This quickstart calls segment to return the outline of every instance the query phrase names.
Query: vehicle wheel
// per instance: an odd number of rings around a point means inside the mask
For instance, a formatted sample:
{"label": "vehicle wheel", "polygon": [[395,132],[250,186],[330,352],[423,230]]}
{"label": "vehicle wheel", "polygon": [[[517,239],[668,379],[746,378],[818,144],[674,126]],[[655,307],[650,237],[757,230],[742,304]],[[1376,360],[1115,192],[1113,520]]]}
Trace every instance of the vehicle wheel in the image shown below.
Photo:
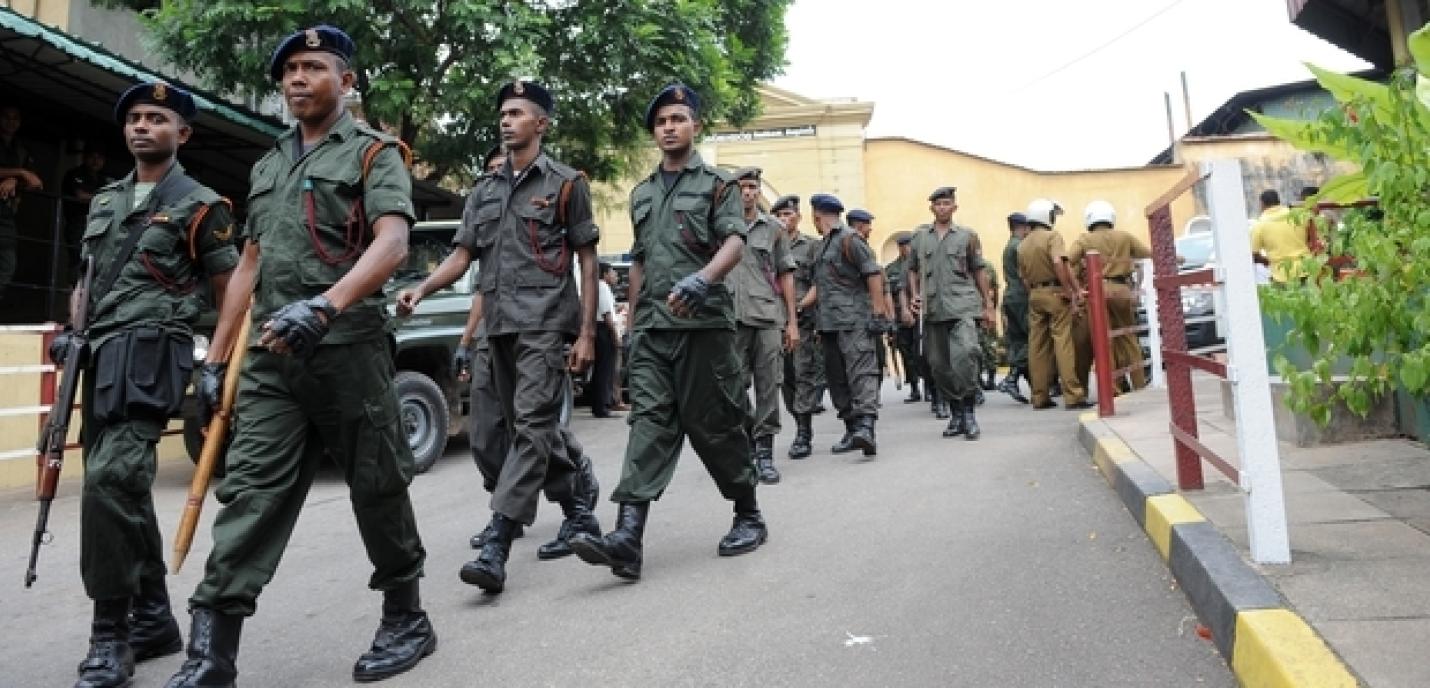
{"label": "vehicle wheel", "polygon": [[450,420],[450,415],[445,398],[439,386],[428,376],[416,371],[402,371],[395,377],[400,406],[400,420],[415,460],[416,472],[422,473],[430,469],[445,450]]}
{"label": "vehicle wheel", "polygon": [[[203,430],[197,419],[189,415],[185,415],[183,422],[183,438],[187,455],[196,466],[199,461],[204,441]],[[225,462],[220,459],[214,467],[213,477],[220,478],[225,475]],[[228,440],[231,442],[232,434],[230,433]]]}

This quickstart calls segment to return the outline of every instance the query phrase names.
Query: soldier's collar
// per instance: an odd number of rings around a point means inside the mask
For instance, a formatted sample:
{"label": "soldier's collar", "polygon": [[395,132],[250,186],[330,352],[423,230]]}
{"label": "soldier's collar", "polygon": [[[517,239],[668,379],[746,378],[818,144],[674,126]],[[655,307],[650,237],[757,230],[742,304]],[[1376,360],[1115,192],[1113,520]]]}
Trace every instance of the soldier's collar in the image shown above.
{"label": "soldier's collar", "polygon": [[[341,142],[356,134],[356,123],[350,112],[345,111],[340,118],[333,123],[324,138],[331,139]],[[299,126],[295,124],[278,136],[274,143],[274,147],[280,150],[291,150],[291,142],[299,136]],[[310,149],[317,146],[311,146]]]}

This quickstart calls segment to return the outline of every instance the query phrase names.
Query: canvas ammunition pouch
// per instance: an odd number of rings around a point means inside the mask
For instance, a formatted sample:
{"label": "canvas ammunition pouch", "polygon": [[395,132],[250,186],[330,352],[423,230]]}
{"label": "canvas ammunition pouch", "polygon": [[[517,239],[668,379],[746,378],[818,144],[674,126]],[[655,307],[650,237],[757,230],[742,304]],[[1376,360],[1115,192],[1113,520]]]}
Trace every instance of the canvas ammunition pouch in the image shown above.
{"label": "canvas ammunition pouch", "polygon": [[99,422],[112,422],[140,418],[163,420],[175,416],[179,411],[193,372],[193,345],[190,337],[180,333],[168,332],[156,327],[137,327],[122,332],[104,341],[94,353],[95,392],[91,412]]}

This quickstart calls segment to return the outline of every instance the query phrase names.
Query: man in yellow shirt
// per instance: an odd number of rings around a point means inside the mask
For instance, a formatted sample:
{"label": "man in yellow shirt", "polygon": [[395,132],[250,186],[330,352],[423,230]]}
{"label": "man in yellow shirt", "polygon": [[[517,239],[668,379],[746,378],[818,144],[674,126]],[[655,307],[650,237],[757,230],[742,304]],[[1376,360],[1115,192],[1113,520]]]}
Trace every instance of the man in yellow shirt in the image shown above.
{"label": "man in yellow shirt", "polygon": [[1263,212],[1251,232],[1251,248],[1255,260],[1270,264],[1273,282],[1286,283],[1304,278],[1303,271],[1297,262],[1310,254],[1305,227],[1297,226],[1291,219],[1289,209],[1281,205],[1279,194],[1276,190],[1265,190],[1260,197]]}

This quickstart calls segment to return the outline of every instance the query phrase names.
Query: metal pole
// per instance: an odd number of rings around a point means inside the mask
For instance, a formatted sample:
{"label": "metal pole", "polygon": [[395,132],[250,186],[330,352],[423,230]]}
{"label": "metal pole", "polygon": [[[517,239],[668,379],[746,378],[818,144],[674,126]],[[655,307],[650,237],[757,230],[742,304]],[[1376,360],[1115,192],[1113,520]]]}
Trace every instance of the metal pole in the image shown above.
{"label": "metal pole", "polygon": [[1113,377],[1113,358],[1110,350],[1109,331],[1104,290],[1102,257],[1098,251],[1093,250],[1086,253],[1086,284],[1089,296],[1088,307],[1090,318],[1090,335],[1096,371],[1098,417],[1108,417],[1114,415],[1114,398],[1116,394]]}
{"label": "metal pole", "polygon": [[1165,373],[1163,368],[1162,341],[1158,311],[1158,299],[1154,284],[1155,269],[1150,259],[1140,261],[1140,270],[1142,277],[1140,281],[1141,301],[1143,305],[1146,320],[1149,357],[1151,371],[1148,380],[1149,386],[1153,388],[1164,388],[1166,384]]}
{"label": "metal pole", "polygon": [[[1198,434],[1194,394],[1191,386],[1190,369],[1184,364],[1172,363],[1166,371],[1171,422],[1184,432],[1195,438]],[[1154,264],[1156,271],[1156,282],[1174,278],[1178,272],[1169,200],[1166,205],[1151,210],[1148,217]],[[1181,291],[1180,286],[1156,284],[1158,317],[1164,346],[1167,351],[1186,353],[1187,347],[1185,318],[1181,306]],[[1205,487],[1200,458],[1193,450],[1174,440],[1177,467],[1178,487],[1183,490],[1198,490]]]}
{"label": "metal pole", "polygon": [[1182,91],[1185,117],[1187,129],[1189,134],[1193,127],[1192,110],[1190,105],[1188,79],[1186,71],[1182,71],[1180,75],[1181,79]]}
{"label": "metal pole", "polygon": [[1167,128],[1169,143],[1169,149],[1172,155],[1172,161],[1174,164],[1180,162],[1178,152],[1176,147],[1177,139],[1175,134],[1175,130],[1170,92],[1164,91],[1164,99],[1167,123]]}
{"label": "metal pole", "polygon": [[1211,173],[1208,201],[1226,308],[1228,356],[1227,377],[1233,387],[1236,415],[1236,437],[1241,464],[1240,483],[1246,495],[1245,507],[1252,558],[1259,563],[1282,564],[1291,562],[1282,479],[1265,354],[1265,342],[1249,243],[1246,239],[1249,225],[1244,210],[1244,188],[1239,161],[1221,160],[1203,164],[1202,170]]}

